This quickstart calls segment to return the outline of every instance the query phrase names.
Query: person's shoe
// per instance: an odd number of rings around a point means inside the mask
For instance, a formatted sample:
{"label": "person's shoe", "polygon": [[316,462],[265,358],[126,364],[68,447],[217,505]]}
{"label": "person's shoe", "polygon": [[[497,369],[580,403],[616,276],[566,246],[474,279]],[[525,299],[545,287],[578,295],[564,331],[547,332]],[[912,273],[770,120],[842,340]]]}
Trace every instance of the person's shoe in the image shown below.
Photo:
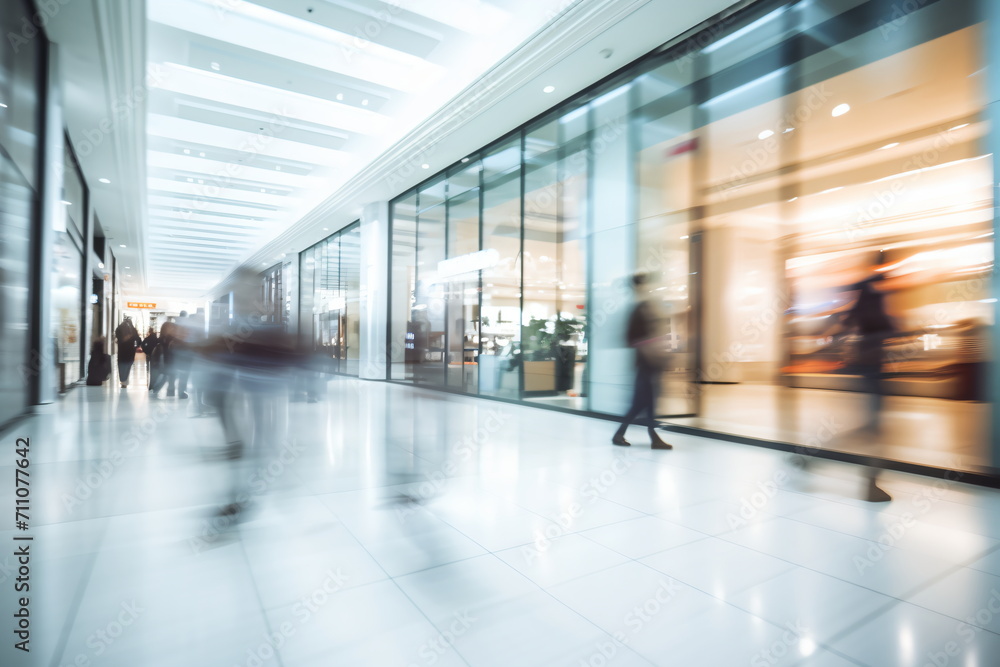
{"label": "person's shoe", "polygon": [[651,449],[657,449],[668,450],[673,449],[673,446],[665,442],[658,437],[653,437],[651,444]]}
{"label": "person's shoe", "polygon": [[186,399],[188,398],[188,394],[185,392],[181,392],[178,397],[180,398],[178,399]]}
{"label": "person's shoe", "polygon": [[626,440],[623,435],[616,434],[612,440],[612,444],[618,446],[631,446],[631,443]]}
{"label": "person's shoe", "polygon": [[892,500],[892,497],[885,491],[879,487],[877,485],[874,479],[869,481],[867,490],[864,499],[869,502],[887,502]]}
{"label": "person's shoe", "polygon": [[126,388],[127,386],[128,385],[124,382],[121,382],[120,385],[121,388]]}

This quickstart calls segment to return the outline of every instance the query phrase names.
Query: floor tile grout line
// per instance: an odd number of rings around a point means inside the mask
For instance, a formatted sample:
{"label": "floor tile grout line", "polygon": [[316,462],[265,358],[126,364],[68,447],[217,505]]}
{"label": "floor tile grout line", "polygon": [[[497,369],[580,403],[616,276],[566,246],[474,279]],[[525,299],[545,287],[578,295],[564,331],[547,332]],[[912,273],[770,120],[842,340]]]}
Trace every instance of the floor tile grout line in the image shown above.
{"label": "floor tile grout line", "polygon": [[62,663],[62,659],[78,614],[95,569],[97,560],[101,553],[100,548],[103,543],[110,528],[111,519],[107,518],[92,552],[89,561],[83,572],[72,602],[69,608],[53,654],[53,658],[50,667],[59,667]]}
{"label": "floor tile grout line", "polygon": [[[262,600],[254,573],[239,526],[237,526],[236,537],[240,547],[240,551],[254,590],[254,595],[257,600],[260,612],[269,638],[273,637],[276,633],[272,633],[272,627]],[[281,656],[281,647],[272,645],[274,653],[280,667],[284,667],[284,662]]]}
{"label": "floor tile grout line", "polygon": [[[477,541],[441,517],[435,517],[439,520],[448,525],[453,529],[482,548],[497,561],[505,566],[527,582],[588,623],[610,637],[612,640],[617,641],[612,635],[588,618],[576,610],[570,607],[528,576],[520,572],[515,568],[497,555],[493,550],[488,549]],[[645,660],[645,657],[630,648],[632,653],[636,654],[641,659]]]}
{"label": "floor tile grout line", "polygon": [[[439,634],[443,634],[436,624],[430,618],[422,608],[414,601],[410,597],[396,580],[396,577],[392,576],[388,572],[354,533],[347,524],[341,520],[342,524],[352,537],[365,551],[376,565],[385,573],[388,579],[410,602],[419,613],[426,619],[428,623],[433,629],[438,630]],[[464,533],[447,524],[454,530],[471,541],[484,551],[485,553],[461,559],[452,562],[460,562],[471,559],[481,557],[489,553],[483,546]],[[464,655],[461,653],[456,645],[450,643],[450,645],[460,660],[471,667],[471,665]],[[447,563],[426,568],[420,571],[427,571],[452,563]],[[409,572],[401,576],[409,576],[418,572]],[[440,518],[435,516],[434,518],[444,523]],[[422,506],[418,509],[426,511]]]}

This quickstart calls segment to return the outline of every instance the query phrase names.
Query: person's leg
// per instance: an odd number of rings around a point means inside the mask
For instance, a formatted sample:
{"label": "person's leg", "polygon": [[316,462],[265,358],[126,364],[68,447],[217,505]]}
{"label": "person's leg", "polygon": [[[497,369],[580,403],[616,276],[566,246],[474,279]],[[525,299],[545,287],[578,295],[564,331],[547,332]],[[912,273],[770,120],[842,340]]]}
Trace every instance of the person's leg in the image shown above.
{"label": "person's leg", "polygon": [[643,395],[645,382],[641,370],[637,370],[631,405],[614,436],[612,442],[617,445],[626,446],[630,444],[624,437],[628,427],[639,415],[643,409]]}
{"label": "person's leg", "polygon": [[[867,458],[866,484],[864,489],[865,499],[872,502],[885,502],[891,500],[891,496],[877,485],[881,465],[879,457],[881,438],[881,414],[883,403],[883,383],[881,341],[877,349],[865,349],[862,354],[864,362],[861,368],[864,390],[867,394],[868,412],[863,431],[869,439],[868,445],[870,454]],[[870,347],[873,343],[869,343],[864,347]]]}
{"label": "person's leg", "polygon": [[660,386],[659,375],[659,371],[655,369],[649,369],[647,376],[647,386],[645,412],[647,416],[646,421],[649,435],[651,442],[651,446],[656,449],[672,449],[672,446],[663,441],[659,436],[656,430],[658,423],[656,419],[658,401]]}
{"label": "person's leg", "polygon": [[176,387],[179,398],[187,398],[187,391],[188,378],[190,371],[190,359],[189,352],[185,349],[179,349],[176,353],[175,367]]}
{"label": "person's leg", "polygon": [[127,366],[126,362],[118,361],[118,369],[119,379],[121,387],[125,387],[127,383]]}

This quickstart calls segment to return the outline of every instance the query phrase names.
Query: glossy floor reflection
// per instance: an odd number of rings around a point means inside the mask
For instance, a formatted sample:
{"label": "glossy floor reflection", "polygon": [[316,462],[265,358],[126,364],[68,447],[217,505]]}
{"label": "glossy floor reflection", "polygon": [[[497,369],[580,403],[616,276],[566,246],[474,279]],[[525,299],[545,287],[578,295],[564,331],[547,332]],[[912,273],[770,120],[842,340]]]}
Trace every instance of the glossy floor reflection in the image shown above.
{"label": "glossy floor reflection", "polygon": [[[129,389],[77,387],[57,405],[4,434],[31,437],[32,652],[14,652],[9,634],[0,648],[1,665],[213,666],[634,665],[994,666],[1000,651],[1000,493],[954,482],[891,474],[883,482],[895,500],[879,507],[860,502],[857,469],[829,466],[807,476],[790,469],[779,452],[670,434],[675,451],[651,451],[636,428],[631,449],[611,447],[612,422],[374,382],[337,379],[320,403],[290,402],[291,448],[276,444],[262,463],[245,521],[230,529],[211,519],[225,498],[227,463],[219,454],[221,428],[214,417],[196,417],[190,400],[151,400],[139,379]],[[7,530],[0,564],[5,618],[13,613],[12,531]],[[0,498],[13,499],[13,454],[0,462]]]}
{"label": "glossy floor reflection", "polygon": [[[872,454],[868,438],[853,432],[863,425],[867,415],[866,395],[858,392],[795,388],[763,384],[746,383],[730,385],[702,385],[701,413],[698,417],[669,418],[665,421],[716,432],[795,444],[811,443],[821,448],[864,455]],[[913,396],[886,396],[882,418],[884,432],[878,454],[887,459],[934,467],[986,473],[990,467],[989,434],[990,407],[988,403]],[[674,407],[668,395],[663,401],[666,407]]]}

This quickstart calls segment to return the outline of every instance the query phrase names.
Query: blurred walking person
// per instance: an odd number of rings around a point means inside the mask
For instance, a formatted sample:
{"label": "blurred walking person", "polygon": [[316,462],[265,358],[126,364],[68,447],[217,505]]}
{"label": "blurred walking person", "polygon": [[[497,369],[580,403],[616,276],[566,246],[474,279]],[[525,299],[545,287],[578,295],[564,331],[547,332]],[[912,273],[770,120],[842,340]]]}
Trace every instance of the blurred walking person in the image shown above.
{"label": "blurred walking person", "polygon": [[[886,309],[883,283],[884,275],[876,269],[875,273],[857,285],[858,295],[853,305],[846,311],[843,321],[845,326],[854,330],[859,336],[857,351],[857,370],[862,379],[863,391],[868,394],[868,410],[865,423],[860,431],[869,439],[870,450],[877,454],[882,435],[881,422],[885,391],[884,379],[885,346],[887,339],[896,333],[896,328]],[[869,457],[865,499],[872,502],[885,502],[891,500],[891,496],[876,484],[880,468],[877,457]]]}
{"label": "blurred walking person", "polygon": [[186,311],[181,310],[175,324],[172,356],[173,372],[171,383],[168,387],[168,396],[173,395],[176,385],[176,391],[179,398],[184,399],[188,398],[187,387],[193,359],[191,346],[195,343],[195,332],[196,328],[193,319]]}
{"label": "blurred walking person", "polygon": [[271,470],[271,464],[278,459],[282,471],[293,462],[298,450],[291,440],[288,425],[288,403],[292,374],[304,364],[295,351],[294,339],[284,332],[281,326],[265,325],[252,316],[260,309],[254,299],[258,291],[255,275],[248,272],[238,278],[233,291],[237,326],[233,326],[226,335],[215,339],[203,346],[206,401],[219,414],[225,439],[224,456],[230,463],[228,486],[224,503],[216,514],[230,522],[237,521],[255,497],[265,492],[278,481],[277,476],[255,477],[254,470]]}
{"label": "blurred walking person", "polygon": [[136,351],[141,343],[141,338],[131,320],[130,316],[125,316],[121,324],[116,328],[115,333],[117,344],[119,378],[122,389],[127,387],[131,370],[135,360]]}
{"label": "blurred walking person", "polygon": [[159,342],[159,338],[154,327],[150,326],[148,330],[147,335],[142,341],[141,345],[146,361],[147,381],[150,387],[153,383],[152,366],[152,355]]}
{"label": "blurred walking person", "polygon": [[663,441],[656,432],[657,423],[655,417],[661,375],[666,365],[667,342],[665,336],[664,318],[658,305],[651,298],[648,286],[650,280],[648,274],[640,273],[632,277],[633,287],[638,301],[629,318],[626,339],[627,345],[635,350],[636,376],[631,405],[612,441],[614,445],[627,446],[631,444],[625,437],[628,426],[644,415],[642,421],[646,422],[652,449],[672,449],[672,445]]}
{"label": "blurred walking person", "polygon": [[[172,347],[174,340],[175,325],[168,321],[161,326],[158,342],[153,349],[151,357],[151,371],[152,377],[149,390],[154,397],[158,397],[160,389],[170,382],[173,371],[172,364]],[[168,396],[172,395],[171,387],[168,387]]]}

